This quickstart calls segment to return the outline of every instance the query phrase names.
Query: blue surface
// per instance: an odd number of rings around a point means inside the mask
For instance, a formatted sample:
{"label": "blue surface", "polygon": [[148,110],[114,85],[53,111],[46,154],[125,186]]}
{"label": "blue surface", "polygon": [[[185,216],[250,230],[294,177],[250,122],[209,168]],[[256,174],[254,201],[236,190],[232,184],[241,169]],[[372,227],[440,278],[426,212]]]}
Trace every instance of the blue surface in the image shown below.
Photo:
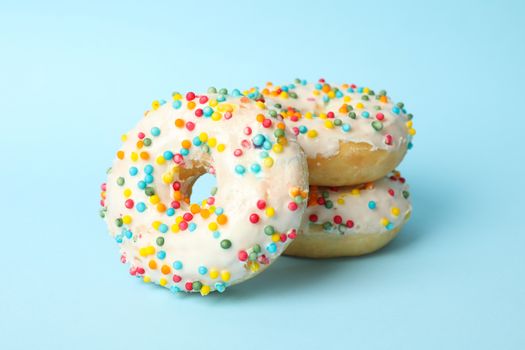
{"label": "blue surface", "polygon": [[[1,2],[0,7],[0,83],[1,217],[0,336],[2,349],[56,349],[245,348],[466,349],[525,349],[525,231],[523,170],[525,51],[525,6],[518,1],[405,3],[396,1],[322,2],[318,5],[276,5],[269,2],[198,2],[195,6],[127,1],[116,5],[92,2]],[[298,76],[312,80],[321,76],[331,81],[346,81],[386,90],[415,114],[416,144],[400,168],[410,182],[415,214],[398,239],[377,254],[359,258],[319,261],[282,258],[262,276],[229,290],[223,295],[178,297],[129,277],[98,213],[98,190],[119,143],[119,136],[137,122],[152,100],[169,96],[173,90],[202,90],[208,86],[243,87],[267,81],[286,82]]]}

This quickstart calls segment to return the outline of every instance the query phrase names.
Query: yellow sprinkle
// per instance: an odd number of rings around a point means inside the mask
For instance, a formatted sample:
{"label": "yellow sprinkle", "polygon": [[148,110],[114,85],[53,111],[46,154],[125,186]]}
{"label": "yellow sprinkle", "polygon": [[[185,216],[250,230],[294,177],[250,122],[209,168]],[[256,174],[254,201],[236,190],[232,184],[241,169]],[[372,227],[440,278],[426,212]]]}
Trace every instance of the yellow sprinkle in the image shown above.
{"label": "yellow sprinkle", "polygon": [[327,114],[325,113],[320,113],[319,116],[320,119],[327,119]]}
{"label": "yellow sprinkle", "polygon": [[225,146],[224,144],[221,144],[217,145],[217,151],[219,152],[223,152],[225,150]]}
{"label": "yellow sprinkle", "polygon": [[160,102],[157,100],[156,100],[152,102],[152,108],[153,110],[157,110],[160,106]]}
{"label": "yellow sprinkle", "polygon": [[412,128],[411,127],[408,131],[411,136],[414,136],[416,134],[416,130]]}
{"label": "yellow sprinkle", "polygon": [[360,102],[356,104],[356,108],[359,109],[363,109],[364,107],[363,103]]}
{"label": "yellow sprinkle", "polygon": [[230,280],[231,276],[230,272],[226,270],[222,270],[224,271],[221,271],[221,279],[226,282]]}
{"label": "yellow sprinkle", "polygon": [[222,114],[219,112],[214,112],[211,117],[211,118],[213,121],[217,121],[221,119],[222,118]]}
{"label": "yellow sprinkle", "polygon": [[363,90],[364,93],[367,94],[369,94],[367,93],[371,90],[369,88],[365,87]]}
{"label": "yellow sprinkle", "polygon": [[165,158],[161,155],[162,156],[158,156],[156,159],[156,163],[159,165],[164,165],[166,162]]}
{"label": "yellow sprinkle", "polygon": [[273,242],[277,242],[280,241],[280,235],[278,233],[274,233],[271,237]]}
{"label": "yellow sprinkle", "polygon": [[129,198],[130,197],[132,193],[131,189],[127,188],[123,191],[123,195],[127,198]]}
{"label": "yellow sprinkle", "polygon": [[218,102],[216,99],[212,99],[209,101],[209,105],[212,107],[213,107],[217,106]]}
{"label": "yellow sprinkle", "polygon": [[195,108],[196,104],[194,101],[190,101],[187,103],[187,107],[189,110],[193,110]]}
{"label": "yellow sprinkle", "polygon": [[208,136],[207,133],[203,132],[199,134],[199,137],[200,141],[205,142],[208,140]]}
{"label": "yellow sprinkle", "polygon": [[171,184],[172,181],[173,183],[173,174],[171,172],[167,172],[162,175],[162,179],[163,183],[167,184]]}
{"label": "yellow sprinkle", "polygon": [[274,144],[272,148],[275,153],[281,153],[283,150],[283,146],[281,144],[277,143],[275,144]]}
{"label": "yellow sprinkle", "polygon": [[159,221],[155,221],[152,223],[152,227],[156,230],[158,230],[161,224],[161,222]]}
{"label": "yellow sprinkle", "polygon": [[159,284],[162,286],[166,286],[168,281],[164,278],[162,278],[159,280]]}
{"label": "yellow sprinkle", "polygon": [[256,103],[257,107],[261,109],[265,109],[266,107],[265,103],[261,101],[257,101]]}
{"label": "yellow sprinkle", "polygon": [[267,217],[273,217],[275,215],[275,211],[273,207],[268,207],[265,209],[265,213]]}
{"label": "yellow sprinkle", "polygon": [[393,207],[391,210],[392,215],[394,216],[398,216],[400,213],[400,209],[396,207]]}
{"label": "yellow sprinkle", "polygon": [[289,96],[287,92],[286,91],[282,91],[279,96],[280,98],[287,99]]}
{"label": "yellow sprinkle", "polygon": [[200,290],[200,294],[203,296],[205,296],[209,294],[210,292],[210,287],[207,285],[203,285]]}
{"label": "yellow sprinkle", "polygon": [[413,121],[411,120],[407,122],[406,123],[407,128],[412,128],[413,126]]}
{"label": "yellow sprinkle", "polygon": [[314,89],[313,94],[316,96],[320,95],[320,91],[319,90],[315,90]]}
{"label": "yellow sprinkle", "polygon": [[257,272],[260,268],[260,264],[256,261],[251,261],[249,265],[251,271],[253,272]]}
{"label": "yellow sprinkle", "polygon": [[153,255],[155,252],[155,248],[152,246],[147,246],[139,249],[139,253],[142,257],[146,257],[149,255]]}
{"label": "yellow sprinkle", "polygon": [[333,91],[331,91],[327,94],[330,99],[336,98],[335,97],[335,92]]}
{"label": "yellow sprinkle", "polygon": [[209,270],[209,274],[210,278],[214,279],[218,278],[219,274],[219,271],[217,269],[213,268]]}
{"label": "yellow sprinkle", "polygon": [[173,95],[173,100],[178,100],[182,99],[182,95],[179,93],[177,93]]}
{"label": "yellow sprinkle", "polygon": [[124,133],[121,137],[121,141],[123,142],[127,141],[127,135],[125,134]]}
{"label": "yellow sprinkle", "polygon": [[131,216],[127,215],[126,215],[122,217],[122,220],[124,224],[129,224],[133,221],[132,220]]}
{"label": "yellow sprinkle", "polygon": [[313,118],[313,114],[310,112],[306,112],[304,115],[305,118],[307,119],[311,119]]}
{"label": "yellow sprinkle", "polygon": [[170,228],[173,233],[178,233],[180,230],[178,224],[174,224],[170,226],[172,227]]}
{"label": "yellow sprinkle", "polygon": [[151,277],[147,276],[144,276],[143,278],[143,282],[146,283],[150,283],[151,281]]}
{"label": "yellow sprinkle", "polygon": [[316,130],[308,130],[307,135],[309,138],[313,138],[317,137],[318,134]]}
{"label": "yellow sprinkle", "polygon": [[263,162],[263,166],[269,168],[273,166],[274,162],[273,158],[269,157],[265,158],[264,158]]}
{"label": "yellow sprinkle", "polygon": [[389,224],[389,220],[386,218],[381,218],[380,223],[383,226],[387,226]]}
{"label": "yellow sprinkle", "polygon": [[325,127],[329,129],[332,129],[334,126],[332,122],[333,121],[327,120],[326,120],[324,124]]}
{"label": "yellow sprinkle", "polygon": [[355,188],[351,190],[351,195],[358,196],[360,195],[360,190],[356,188]]}
{"label": "yellow sprinkle", "polygon": [[154,205],[160,202],[160,198],[156,195],[152,195],[149,200],[151,204],[155,204]]}
{"label": "yellow sprinkle", "polygon": [[349,96],[344,96],[343,100],[346,104],[347,103],[351,101],[351,97]]}
{"label": "yellow sprinkle", "polygon": [[179,215],[180,216],[177,216],[175,220],[176,224],[178,224],[183,221],[183,217]]}
{"label": "yellow sprinkle", "polygon": [[131,155],[131,160],[135,162],[138,160],[138,154],[136,152],[132,152]]}
{"label": "yellow sprinkle", "polygon": [[215,231],[219,228],[218,227],[217,223],[213,222],[211,222],[208,226],[209,230],[214,231]]}
{"label": "yellow sprinkle", "polygon": [[338,198],[337,201],[338,204],[343,205],[345,202],[343,198]]}
{"label": "yellow sprinkle", "polygon": [[214,147],[216,146],[217,142],[216,138],[212,138],[214,137],[208,139],[208,146],[213,148]]}

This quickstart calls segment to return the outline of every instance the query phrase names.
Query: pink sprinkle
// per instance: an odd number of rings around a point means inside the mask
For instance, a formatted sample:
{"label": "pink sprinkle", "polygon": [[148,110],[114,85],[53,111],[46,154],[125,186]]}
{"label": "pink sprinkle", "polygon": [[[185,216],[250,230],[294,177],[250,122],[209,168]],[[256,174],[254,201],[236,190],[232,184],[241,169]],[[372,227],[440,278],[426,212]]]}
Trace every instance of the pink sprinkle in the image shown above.
{"label": "pink sprinkle", "polygon": [[224,114],[224,118],[227,120],[231,119],[232,115],[233,116],[231,112],[225,112]]}
{"label": "pink sprinkle", "polygon": [[207,204],[209,205],[213,205],[215,202],[215,198],[213,197],[209,197],[207,200]]}
{"label": "pink sprinkle", "polygon": [[178,275],[176,275],[174,274],[172,278],[172,280],[176,283],[180,282],[182,279],[182,277]]}
{"label": "pink sprinkle", "polygon": [[298,206],[295,202],[289,202],[288,207],[288,208],[290,211],[294,211],[297,210]]}
{"label": "pink sprinkle", "polygon": [[106,191],[106,183],[102,183],[101,185],[101,189],[102,191]]}
{"label": "pink sprinkle", "polygon": [[287,238],[287,235],[283,233],[280,235],[280,238],[281,242],[286,242]]}
{"label": "pink sprinkle", "polygon": [[145,138],[145,134],[143,132],[139,132],[138,134],[138,138],[142,140],[143,139]]}
{"label": "pink sprinkle", "polygon": [[183,161],[183,156],[181,154],[177,153],[173,155],[173,161],[177,164],[181,164]]}
{"label": "pink sprinkle", "polygon": [[298,136],[300,132],[298,127],[293,127],[292,130],[295,136]]}
{"label": "pink sprinkle", "polygon": [[242,140],[241,142],[241,146],[244,148],[250,148],[251,146],[251,142],[247,140]]}
{"label": "pink sprinkle", "polygon": [[234,155],[234,156],[238,157],[242,156],[243,152],[241,149],[235,149],[233,153]]}
{"label": "pink sprinkle", "polygon": [[195,112],[195,116],[200,117],[203,115],[203,110],[199,108],[200,109],[196,109]]}
{"label": "pink sprinkle", "polygon": [[140,267],[137,267],[136,271],[138,272],[136,273],[141,275],[145,273],[145,272],[144,268]]}
{"label": "pink sprinkle", "polygon": [[388,133],[385,137],[385,144],[390,145],[392,145],[393,139],[393,137],[389,134]]}
{"label": "pink sprinkle", "polygon": [[264,119],[262,123],[263,127],[267,128],[271,127],[272,123],[273,122],[269,119]]}
{"label": "pink sprinkle", "polygon": [[127,199],[125,202],[125,204],[126,208],[131,209],[134,207],[134,201],[131,199]]}
{"label": "pink sprinkle", "polygon": [[246,251],[242,250],[240,251],[239,251],[238,255],[238,259],[241,261],[246,261],[248,259],[248,255]]}
{"label": "pink sprinkle", "polygon": [[188,121],[185,126],[186,126],[186,127],[189,131],[193,131],[195,127],[195,124],[193,122],[189,121]]}
{"label": "pink sprinkle", "polygon": [[185,221],[181,221],[179,224],[179,229],[183,231],[187,229],[188,225],[189,224]]}
{"label": "pink sprinkle", "polygon": [[290,117],[290,120],[293,122],[297,122],[299,120],[298,116],[294,115]]}
{"label": "pink sprinkle", "polygon": [[288,234],[288,238],[293,240],[294,239],[296,238],[297,234],[295,229],[294,229]]}
{"label": "pink sprinkle", "polygon": [[250,127],[246,127],[244,130],[244,134],[247,135],[251,135],[252,133],[252,129]]}
{"label": "pink sprinkle", "polygon": [[185,213],[183,216],[183,218],[184,220],[189,222],[190,221],[193,219],[193,215],[190,213]]}
{"label": "pink sprinkle", "polygon": [[379,113],[376,114],[376,119],[381,121],[384,120],[384,114],[379,112]]}
{"label": "pink sprinkle", "polygon": [[179,209],[181,205],[179,201],[172,201],[171,203],[171,207],[175,209]]}
{"label": "pink sprinkle", "polygon": [[208,97],[206,96],[201,96],[199,99],[199,103],[201,104],[205,104],[208,100]]}
{"label": "pink sprinkle", "polygon": [[327,113],[327,118],[331,119],[335,118],[335,116],[333,112],[331,111]]}

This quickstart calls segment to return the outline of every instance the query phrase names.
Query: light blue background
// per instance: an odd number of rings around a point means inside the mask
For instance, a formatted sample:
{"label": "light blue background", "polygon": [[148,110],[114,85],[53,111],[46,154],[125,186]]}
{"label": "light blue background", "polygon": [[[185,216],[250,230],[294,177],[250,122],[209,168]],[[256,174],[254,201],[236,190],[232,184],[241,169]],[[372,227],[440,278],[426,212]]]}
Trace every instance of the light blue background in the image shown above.
{"label": "light blue background", "polygon": [[[165,2],[129,1],[113,4],[102,2],[30,2],[0,1],[0,154],[1,158],[0,243],[0,336],[2,349],[159,349],[242,348],[463,349],[525,349],[525,213],[523,175],[525,47],[525,7],[521,1],[444,1],[413,3],[398,1],[320,1],[316,4],[257,2]],[[99,186],[119,144],[119,136],[136,123],[154,98],[168,98],[173,90],[202,90],[209,86],[242,88],[268,81],[287,82],[296,77],[354,83],[387,90],[397,100],[402,100],[415,116],[416,144],[400,168],[411,185],[415,214],[398,239],[379,253],[360,258],[318,261],[282,258],[262,276],[228,290],[224,295],[175,296],[131,278],[118,258],[117,248],[98,216]]]}

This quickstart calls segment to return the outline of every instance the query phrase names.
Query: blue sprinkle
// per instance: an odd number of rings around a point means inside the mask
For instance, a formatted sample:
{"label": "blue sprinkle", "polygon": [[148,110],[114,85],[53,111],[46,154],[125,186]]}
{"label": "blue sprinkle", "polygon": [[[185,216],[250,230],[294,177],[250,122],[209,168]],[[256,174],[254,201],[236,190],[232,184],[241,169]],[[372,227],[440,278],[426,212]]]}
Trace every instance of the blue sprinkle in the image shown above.
{"label": "blue sprinkle", "polygon": [[139,211],[141,213],[145,211],[147,207],[146,207],[145,203],[141,202],[140,202],[138,203],[137,203],[136,207],[137,211]]}
{"label": "blue sprinkle", "polygon": [[336,97],[339,98],[343,97],[343,94],[339,89],[336,93]]}
{"label": "blue sprinkle", "polygon": [[360,86],[357,90],[358,93],[362,93],[363,92],[363,88],[361,87]]}
{"label": "blue sprinkle", "polygon": [[179,270],[182,269],[183,265],[182,262],[178,261],[174,261],[172,265],[175,270]]}
{"label": "blue sprinkle", "polygon": [[343,124],[342,127],[343,131],[348,132],[352,129],[351,128],[349,124]]}
{"label": "blue sprinkle", "polygon": [[152,174],[154,169],[153,166],[152,166],[149,164],[144,167],[144,172],[147,174]]}
{"label": "blue sprinkle", "polygon": [[138,182],[137,185],[139,189],[144,190],[147,186],[146,182],[141,180],[141,181]]}
{"label": "blue sprinkle", "polygon": [[290,89],[286,86],[282,86],[281,89],[283,91],[288,92],[289,90]]}
{"label": "blue sprinkle", "polygon": [[122,243],[123,241],[123,236],[121,235],[117,235],[116,234],[115,239],[117,243]]}
{"label": "blue sprinkle", "polygon": [[215,213],[216,215],[220,215],[224,213],[224,209],[220,207],[219,207],[215,209]]}
{"label": "blue sprinkle", "polygon": [[168,230],[168,225],[164,224],[161,224],[159,227],[159,231],[163,233],[166,233]]}
{"label": "blue sprinkle", "polygon": [[163,154],[164,159],[167,160],[171,160],[173,157],[173,153],[170,151],[165,151]]}
{"label": "blue sprinkle", "polygon": [[203,143],[202,142],[198,136],[197,136],[193,138],[193,143],[195,146],[199,146]]}
{"label": "blue sprinkle", "polygon": [[213,109],[211,107],[207,106],[203,108],[203,115],[206,117],[210,117],[213,113]]}
{"label": "blue sprinkle", "polygon": [[257,134],[252,140],[253,144],[257,147],[261,147],[263,144],[265,140],[265,136],[261,134]]}
{"label": "blue sprinkle", "polygon": [[214,231],[212,235],[214,239],[215,238],[217,239],[220,238],[220,231]]}
{"label": "blue sprinkle", "polygon": [[390,231],[391,230],[394,228],[394,224],[393,223],[389,223],[386,225],[386,229]]}
{"label": "blue sprinkle", "polygon": [[272,148],[272,143],[269,141],[265,141],[263,144],[263,149],[267,150],[271,150]]}
{"label": "blue sprinkle", "polygon": [[139,170],[135,167],[130,167],[129,172],[130,175],[133,176],[137,175],[138,171]]}
{"label": "blue sprinkle", "polygon": [[166,255],[166,252],[164,251],[159,251],[157,254],[157,258],[161,260],[165,259]]}
{"label": "blue sprinkle", "polygon": [[156,137],[160,135],[161,131],[158,127],[153,127],[151,130],[151,134]]}
{"label": "blue sprinkle", "polygon": [[376,202],[374,201],[369,201],[368,204],[369,209],[375,209],[376,207]]}
{"label": "blue sprinkle", "polygon": [[180,108],[182,104],[180,100],[174,100],[172,104],[173,108],[178,109]]}
{"label": "blue sprinkle", "polygon": [[348,87],[347,92],[352,93],[354,93],[354,89],[353,88],[349,88]]}
{"label": "blue sprinkle", "polygon": [[181,292],[181,289],[177,286],[174,285],[170,287],[170,291],[175,294]]}
{"label": "blue sprinkle", "polygon": [[363,111],[361,115],[363,118],[369,118],[370,115],[369,112],[365,111]]}
{"label": "blue sprinkle", "polygon": [[185,157],[186,156],[189,154],[189,149],[183,148],[181,148],[180,153],[181,155]]}
{"label": "blue sprinkle", "polygon": [[175,213],[175,209],[171,207],[167,209],[166,214],[166,215],[170,217],[174,215]]}
{"label": "blue sprinkle", "polygon": [[263,150],[260,154],[260,158],[264,159],[265,158],[269,157],[269,156],[268,152],[264,151]]}
{"label": "blue sprinkle", "polygon": [[124,234],[125,234],[126,238],[131,239],[133,235],[132,232],[133,231],[127,230],[126,230]]}
{"label": "blue sprinkle", "polygon": [[259,173],[261,169],[261,166],[257,163],[253,163],[255,164],[252,164],[250,168],[253,173]]}
{"label": "blue sprinkle", "polygon": [[392,108],[392,112],[396,114],[399,114],[400,112],[400,111],[399,107],[395,106]]}
{"label": "blue sprinkle", "polygon": [[409,142],[407,147],[408,147],[409,150],[413,148],[413,146],[412,142]]}
{"label": "blue sprinkle", "polygon": [[246,171],[244,166],[240,165],[236,165],[235,168],[235,172],[238,174],[243,175],[245,172]]}
{"label": "blue sprinkle", "polygon": [[161,99],[160,101],[159,99],[159,104],[162,105],[163,105],[167,102],[165,100]]}
{"label": "blue sprinkle", "polygon": [[233,89],[231,93],[232,95],[233,96],[237,96],[235,97],[242,96],[241,92],[237,89]]}
{"label": "blue sprinkle", "polygon": [[197,225],[196,224],[192,222],[192,224],[191,222],[188,226],[188,230],[191,232],[193,232],[197,227]]}
{"label": "blue sprinkle", "polygon": [[208,269],[204,266],[200,266],[198,269],[199,274],[204,275],[208,272]]}
{"label": "blue sprinkle", "polygon": [[224,283],[220,283],[220,282],[215,284],[215,289],[220,293],[224,292],[226,288],[226,285]]}
{"label": "blue sprinkle", "polygon": [[144,180],[146,184],[150,184],[153,183],[154,178],[152,177],[154,176],[147,174],[149,175],[146,175]]}
{"label": "blue sprinkle", "polygon": [[217,97],[217,101],[220,102],[224,102],[226,100],[226,96],[222,95],[220,95]]}
{"label": "blue sprinkle", "polygon": [[318,83],[315,85],[315,87],[317,90],[321,90],[322,88],[322,84]]}
{"label": "blue sprinkle", "polygon": [[275,253],[277,251],[277,247],[275,243],[271,242],[273,243],[271,243],[266,247],[267,251],[271,253]]}

